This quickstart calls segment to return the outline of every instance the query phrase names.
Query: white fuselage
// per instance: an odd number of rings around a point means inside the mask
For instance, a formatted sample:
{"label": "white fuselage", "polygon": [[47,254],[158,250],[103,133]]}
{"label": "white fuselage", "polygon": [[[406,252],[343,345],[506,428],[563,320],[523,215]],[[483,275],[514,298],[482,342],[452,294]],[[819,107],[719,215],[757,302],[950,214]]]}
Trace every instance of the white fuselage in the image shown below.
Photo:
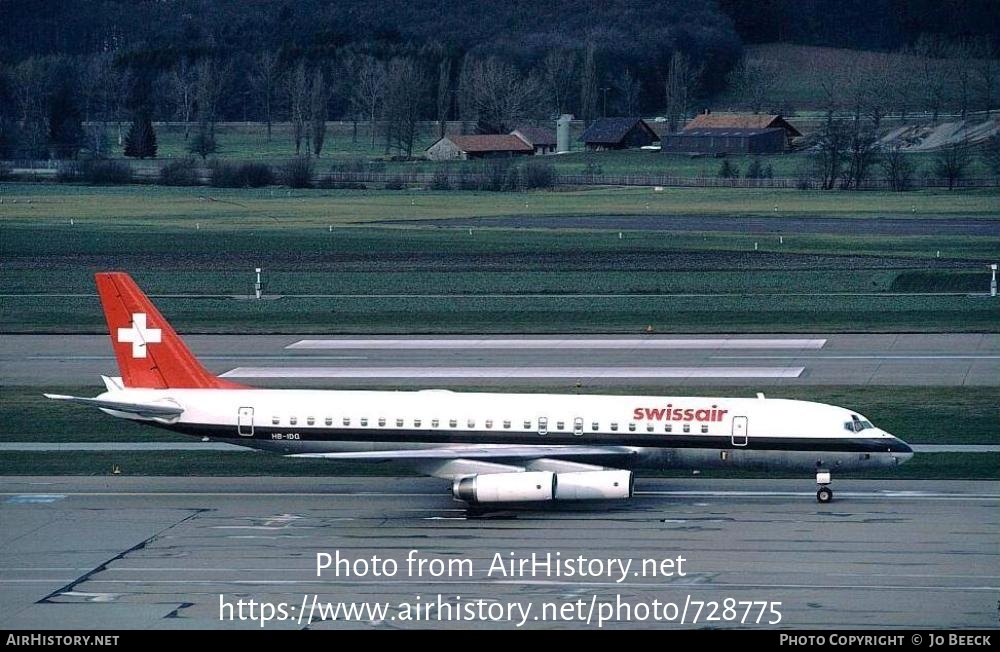
{"label": "white fuselage", "polygon": [[913,455],[908,445],[849,410],[831,405],[785,399],[476,393],[435,390],[386,392],[376,391],[229,389],[126,389],[106,392],[101,399],[182,406],[181,416],[167,419],[144,419],[110,410],[105,412],[182,432],[285,453],[352,452],[426,448],[452,444],[571,446],[608,447],[620,454],[622,447],[630,448],[630,467],[661,468],[758,465],[799,470],[826,467],[845,469],[894,466]]}

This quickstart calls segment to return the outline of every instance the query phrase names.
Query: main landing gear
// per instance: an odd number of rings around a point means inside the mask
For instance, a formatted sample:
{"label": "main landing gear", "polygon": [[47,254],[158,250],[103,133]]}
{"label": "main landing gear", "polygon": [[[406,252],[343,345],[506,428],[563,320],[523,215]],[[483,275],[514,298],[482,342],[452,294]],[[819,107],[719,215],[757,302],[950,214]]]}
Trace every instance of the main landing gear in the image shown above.
{"label": "main landing gear", "polygon": [[829,486],[831,482],[831,474],[829,470],[818,469],[816,475],[816,482],[819,488],[816,495],[817,497],[817,501],[822,504],[829,503],[833,497],[833,493]]}

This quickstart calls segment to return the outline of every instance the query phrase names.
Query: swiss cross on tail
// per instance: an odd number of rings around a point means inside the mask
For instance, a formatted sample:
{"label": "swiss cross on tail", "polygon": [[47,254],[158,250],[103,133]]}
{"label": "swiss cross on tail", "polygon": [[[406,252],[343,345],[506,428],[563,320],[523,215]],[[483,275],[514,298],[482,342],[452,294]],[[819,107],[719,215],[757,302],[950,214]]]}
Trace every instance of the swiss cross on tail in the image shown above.
{"label": "swiss cross on tail", "polygon": [[203,388],[222,389],[242,387],[234,383],[218,378],[203,367],[160,313],[129,275],[121,272],[103,272],[96,275],[97,286],[124,387],[160,389],[173,388]]}
{"label": "swiss cross on tail", "polygon": [[121,343],[132,343],[132,358],[147,358],[147,345],[161,342],[162,330],[157,328],[147,328],[147,315],[143,313],[132,313],[132,325],[128,328],[118,328],[117,341]]}

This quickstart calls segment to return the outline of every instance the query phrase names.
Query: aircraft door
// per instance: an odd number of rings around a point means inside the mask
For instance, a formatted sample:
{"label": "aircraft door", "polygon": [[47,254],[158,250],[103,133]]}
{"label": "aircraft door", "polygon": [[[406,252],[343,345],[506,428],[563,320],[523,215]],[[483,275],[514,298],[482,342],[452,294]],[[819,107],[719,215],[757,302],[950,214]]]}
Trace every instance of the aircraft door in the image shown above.
{"label": "aircraft door", "polygon": [[582,417],[575,417],[573,424],[573,434],[576,436],[583,436],[584,422]]}
{"label": "aircraft door", "polygon": [[253,422],[254,408],[250,407],[240,407],[238,413],[238,433],[240,436],[249,437],[253,436],[254,432],[254,424]]}
{"label": "aircraft door", "polygon": [[538,431],[537,429],[539,435],[546,435],[548,431],[547,427],[548,423],[547,417],[540,417],[538,420]]}
{"label": "aircraft door", "polygon": [[742,447],[747,445],[748,441],[748,418],[744,416],[734,416],[732,426],[731,441],[732,445]]}

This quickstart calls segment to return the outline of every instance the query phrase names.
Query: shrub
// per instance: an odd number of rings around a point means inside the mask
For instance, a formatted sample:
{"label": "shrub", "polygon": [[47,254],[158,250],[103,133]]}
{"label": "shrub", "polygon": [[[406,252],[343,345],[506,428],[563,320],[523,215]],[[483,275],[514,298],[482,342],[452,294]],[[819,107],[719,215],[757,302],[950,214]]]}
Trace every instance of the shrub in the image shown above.
{"label": "shrub", "polygon": [[5,181],[10,179],[13,177],[11,169],[4,163],[0,162],[0,181]]}
{"label": "shrub", "polygon": [[244,182],[245,187],[258,188],[273,185],[275,181],[273,171],[268,165],[260,163],[245,163],[240,166],[240,175]]}
{"label": "shrub", "polygon": [[72,161],[61,164],[58,169],[56,177],[59,182],[81,182],[93,185],[112,185],[127,184],[132,181],[132,168],[127,164],[119,161],[107,160],[85,160],[83,161]]}
{"label": "shrub", "polygon": [[510,165],[509,161],[505,159],[488,159],[483,162],[482,175],[480,182],[480,190],[497,192],[503,190],[507,176],[507,172]]}
{"label": "shrub", "polygon": [[311,159],[307,157],[299,157],[289,162],[283,169],[282,179],[286,185],[292,188],[309,188],[313,187],[313,165]]}
{"label": "shrub", "polygon": [[724,159],[717,173],[718,178],[731,179],[739,178],[740,174],[739,167],[731,163],[729,159]]}
{"label": "shrub", "polygon": [[525,189],[523,177],[520,166],[510,166],[506,172],[503,185],[503,190],[509,192],[520,192]]}
{"label": "shrub", "polygon": [[438,168],[434,172],[430,186],[431,190],[444,191],[450,190],[450,180],[448,170],[443,168]]}
{"label": "shrub", "polygon": [[555,170],[553,166],[547,162],[531,160],[527,162],[524,166],[522,173],[522,179],[525,189],[551,188],[554,184]]}
{"label": "shrub", "polygon": [[385,184],[385,190],[403,190],[403,180],[397,175],[393,176],[388,178]]}
{"label": "shrub", "polygon": [[185,158],[170,161],[161,167],[159,178],[161,184],[169,186],[191,186],[200,184],[196,161],[192,158]]}
{"label": "shrub", "polygon": [[66,183],[80,181],[82,177],[82,173],[81,166],[79,161],[69,161],[59,164],[56,173],[56,181],[62,183]]}
{"label": "shrub", "polygon": [[274,183],[274,174],[267,165],[259,163],[249,163],[237,164],[218,162],[212,164],[211,185],[216,187],[239,188],[257,188],[266,186]]}
{"label": "shrub", "polygon": [[754,158],[748,166],[744,176],[748,179],[757,179],[764,178],[764,173],[763,168],[758,158]]}
{"label": "shrub", "polygon": [[83,181],[90,184],[101,185],[127,184],[132,181],[132,169],[130,165],[124,162],[111,160],[88,160],[81,163]]}

